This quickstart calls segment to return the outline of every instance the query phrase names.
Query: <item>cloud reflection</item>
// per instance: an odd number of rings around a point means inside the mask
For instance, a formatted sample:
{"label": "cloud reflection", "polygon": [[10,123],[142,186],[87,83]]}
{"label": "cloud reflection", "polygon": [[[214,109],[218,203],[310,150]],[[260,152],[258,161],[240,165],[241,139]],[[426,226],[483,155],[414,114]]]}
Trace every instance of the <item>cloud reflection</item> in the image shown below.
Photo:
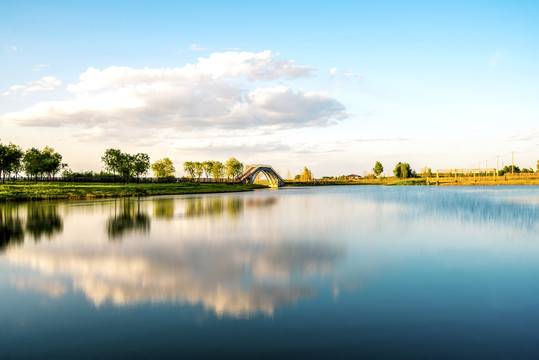
{"label": "cloud reflection", "polygon": [[34,277],[12,277],[10,283],[16,288],[20,290],[31,290],[40,292],[46,294],[52,298],[56,298],[64,295],[67,291],[67,286],[60,282],[61,281],[51,279]]}
{"label": "cloud reflection", "polygon": [[[311,276],[329,271],[344,254],[343,248],[316,243],[284,244],[247,244],[239,243],[212,245],[192,243],[179,250],[166,246],[138,251],[131,251],[108,247],[99,251],[93,250],[82,251],[74,249],[57,251],[50,248],[13,248],[5,256],[13,263],[37,269],[47,276],[68,276],[72,278],[73,288],[82,290],[90,301],[98,306],[108,302],[118,306],[149,302],[154,303],[167,302],[197,304],[222,316],[246,317],[258,313],[272,315],[276,307],[296,302],[303,297],[311,296],[316,292],[307,280]],[[33,289],[47,289],[46,282],[38,286],[34,283]]]}
{"label": "cloud reflection", "polygon": [[[36,246],[8,247],[3,257],[15,265],[38,270],[42,277],[12,280],[12,285],[19,290],[37,290],[52,296],[61,296],[70,288],[82,291],[90,302],[97,306],[108,304],[123,306],[145,303],[174,303],[199,305],[219,316],[248,317],[257,314],[272,315],[276,308],[290,304],[315,294],[314,278],[328,274],[344,256],[345,250],[342,245],[318,240],[301,240],[291,241],[277,238],[269,232],[266,237],[250,219],[250,230],[236,233],[237,237],[224,239],[216,234],[207,233],[207,225],[229,223],[229,218],[238,219],[246,209],[267,208],[279,203],[277,197],[254,198],[246,196],[203,196],[180,198],[157,198],[150,201],[127,199],[99,203],[105,212],[101,220],[108,236],[101,243],[76,225],[66,232],[65,237],[52,243],[41,243]],[[57,224],[52,215],[57,213],[51,210],[38,209],[27,212],[36,218],[44,219],[45,224]],[[88,218],[84,207],[70,207],[70,216],[75,221]],[[156,218],[168,220],[151,229],[149,213]],[[135,233],[143,236],[144,241],[138,241],[139,237],[127,236]],[[119,238],[125,241],[110,243],[105,240]]]}

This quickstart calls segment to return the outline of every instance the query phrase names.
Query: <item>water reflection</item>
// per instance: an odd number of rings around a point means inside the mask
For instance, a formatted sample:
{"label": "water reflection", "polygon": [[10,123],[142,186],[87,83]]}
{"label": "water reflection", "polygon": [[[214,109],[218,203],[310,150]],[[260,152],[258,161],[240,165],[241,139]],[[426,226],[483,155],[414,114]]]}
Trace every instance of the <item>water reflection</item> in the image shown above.
{"label": "water reflection", "polygon": [[[334,294],[340,293],[337,278],[343,284],[392,266],[416,251],[431,246],[434,252],[474,247],[480,250],[486,245],[489,252],[504,253],[505,249],[485,235],[485,227],[499,227],[502,234],[518,231],[536,235],[537,205],[528,201],[508,201],[516,197],[487,191],[468,193],[466,189],[341,187],[291,192],[253,194],[108,200],[78,207],[68,203],[69,215],[62,219],[55,203],[0,206],[1,257],[11,264],[36,270],[42,276],[12,279],[12,285],[21,290],[33,289],[54,296],[63,296],[71,290],[82,292],[96,307],[106,303],[122,306],[143,303],[183,303],[199,305],[222,316],[245,317],[257,314],[273,315],[276,309],[317,294],[322,278],[330,277]],[[452,219],[475,226],[460,231],[464,241],[438,241],[431,236],[437,231],[451,231],[455,225]],[[25,233],[35,238],[56,234],[54,242],[23,244]],[[353,276],[335,275],[344,264],[353,270]],[[399,236],[408,228],[415,230],[407,240]],[[107,241],[124,237],[130,240],[111,244]],[[356,249],[353,258],[349,258],[349,244]],[[103,237],[96,235],[95,229],[101,229]],[[150,215],[158,219],[152,226]]]}
{"label": "water reflection", "polygon": [[185,216],[188,217],[217,216],[221,215],[225,213],[231,217],[236,217],[241,214],[244,208],[244,200],[236,197],[230,197],[226,198],[218,197],[195,197],[195,198],[186,198]]}
{"label": "water reflection", "polygon": [[168,219],[172,219],[174,216],[175,207],[174,204],[174,200],[170,198],[155,198],[153,201],[153,217],[157,218]]}
{"label": "water reflection", "polygon": [[[312,278],[330,273],[347,252],[341,243],[316,240],[299,240],[291,242],[284,239],[275,239],[271,233],[261,233],[258,228],[266,222],[264,217],[247,220],[251,230],[229,232],[230,240],[224,241],[219,236],[218,224],[230,224],[229,217],[239,218],[248,209],[266,208],[278,204],[276,197],[253,198],[244,196],[205,196],[189,198],[159,198],[147,200],[120,199],[103,203],[103,210],[111,213],[104,218],[109,239],[113,239],[135,233],[144,234],[147,241],[129,241],[117,246],[101,244],[82,228],[74,227],[66,237],[54,244],[7,249],[3,256],[12,263],[38,270],[44,276],[27,278],[21,277],[12,279],[12,285],[21,290],[40,291],[52,297],[63,295],[67,290],[82,291],[96,307],[106,303],[122,306],[150,302],[165,302],[199,304],[221,316],[248,317],[254,314],[272,315],[276,308],[316,294],[316,288],[312,282]],[[54,211],[46,206],[47,210],[29,211],[35,221],[40,218],[50,226]],[[96,217],[86,219],[86,209],[74,207],[70,210],[71,221],[96,221]],[[148,211],[149,207],[154,217],[168,219],[152,232]],[[173,217],[176,207],[183,207],[185,216]],[[70,279],[69,283],[59,283],[60,279]],[[212,232],[205,226],[217,226]]]}
{"label": "water reflection", "polygon": [[[58,211],[58,204],[53,202],[49,203],[30,203],[23,204],[13,203],[0,204],[0,251],[13,244],[23,244],[26,234],[30,235],[37,243],[44,237],[50,240],[53,236],[61,233],[63,229],[63,221]],[[26,216],[22,215],[25,208],[26,210]]]}
{"label": "water reflection", "polygon": [[33,236],[34,240],[38,241],[43,237],[50,239],[53,235],[61,232],[63,228],[63,223],[62,219],[58,213],[58,206],[54,203],[48,203],[44,204],[29,204],[27,207],[27,214],[26,231]]}
{"label": "water reflection", "polygon": [[235,196],[225,197],[216,196],[214,197],[200,197],[186,198],[185,217],[219,216],[225,214],[232,218],[238,217],[246,208],[251,209],[269,207],[276,205],[278,202],[278,197],[273,196],[258,198],[244,198]]}
{"label": "water reflection", "polygon": [[126,199],[116,199],[114,205],[114,213],[109,218],[106,226],[109,237],[113,240],[119,239],[127,233],[132,232],[148,232],[150,228],[150,219],[146,213],[141,208],[141,203],[140,199],[136,200]]}
{"label": "water reflection", "polygon": [[[170,302],[199,304],[221,316],[245,317],[259,313],[271,315],[277,307],[296,302],[302,297],[311,296],[316,292],[315,287],[307,281],[312,276],[329,272],[344,255],[344,248],[334,245],[312,243],[288,244],[246,244],[242,243],[224,244],[191,243],[178,249],[166,246],[134,251],[120,251],[88,249],[64,249],[60,252],[47,248],[14,249],[5,253],[9,260],[20,265],[24,264],[50,276],[71,278],[73,288],[84,292],[88,299],[98,306],[107,302],[120,306],[149,302]],[[47,289],[49,278],[43,278],[43,282],[38,284],[33,280],[33,289]],[[55,291],[50,288],[47,293]]]}
{"label": "water reflection", "polygon": [[0,205],[0,252],[8,247],[8,246],[16,244],[22,244],[24,241],[24,232],[22,222],[19,216],[17,206],[14,204],[6,204],[4,205]]}
{"label": "water reflection", "polygon": [[501,189],[497,187],[483,187],[479,188],[459,187],[455,188],[437,187],[420,187],[418,188],[378,188],[373,191],[366,191],[358,193],[361,198],[379,204],[386,204],[391,203],[406,206],[408,211],[400,212],[403,222],[410,222],[430,216],[441,219],[454,219],[466,223],[478,225],[488,224],[503,225],[519,230],[536,231],[539,220],[539,197],[533,195],[532,189]]}

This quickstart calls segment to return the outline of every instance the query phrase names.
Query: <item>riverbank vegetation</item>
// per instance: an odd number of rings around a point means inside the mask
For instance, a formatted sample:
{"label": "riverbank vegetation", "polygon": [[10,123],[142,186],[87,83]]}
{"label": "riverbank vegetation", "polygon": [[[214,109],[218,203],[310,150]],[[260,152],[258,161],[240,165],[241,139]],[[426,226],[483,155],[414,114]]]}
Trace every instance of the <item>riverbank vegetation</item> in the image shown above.
{"label": "riverbank vegetation", "polygon": [[42,182],[12,181],[0,186],[0,201],[24,201],[58,199],[80,199],[141,196],[162,195],[189,194],[235,192],[249,191],[257,189],[266,188],[266,186],[257,184],[223,183],[209,183],[187,182],[165,183],[133,183],[129,184],[117,183],[81,183],[59,182]]}
{"label": "riverbank vegetation", "polygon": [[310,181],[285,181],[285,186],[313,186],[336,185],[373,185],[396,186],[411,186],[415,185],[434,186],[458,186],[463,185],[467,186],[480,185],[539,185],[539,173],[522,173],[518,174],[506,174],[503,176],[496,176],[492,174],[486,175],[478,176],[460,174],[456,176],[444,175],[437,178],[436,175],[428,177],[419,176],[415,178],[400,179],[395,177],[385,177],[375,178],[374,176],[355,179],[335,178],[313,179]]}
{"label": "riverbank vegetation", "polygon": [[[62,198],[73,198],[152,195],[236,191],[243,191],[253,189],[248,185],[236,184],[235,179],[248,167],[233,157],[228,159],[224,164],[219,161],[187,161],[182,165],[187,177],[179,178],[174,176],[175,169],[172,161],[166,157],[151,164],[148,154],[142,153],[132,154],[124,153],[118,149],[107,149],[101,159],[104,171],[98,172],[73,172],[62,160],[62,156],[52,148],[47,146],[41,150],[33,147],[24,151],[15,144],[4,145],[0,142],[0,176],[3,183],[8,183],[0,187],[0,200],[24,200]],[[450,169],[443,173],[433,173],[430,168],[425,167],[418,173],[406,162],[398,162],[393,171],[393,177],[383,177],[384,167],[380,161],[376,161],[371,173],[364,173],[364,177],[354,174],[316,179],[306,165],[293,181],[288,170],[286,185],[292,186],[343,185],[512,185],[539,184],[539,160],[537,173],[532,169],[521,168],[515,165],[505,166],[496,173],[495,169]],[[152,168],[155,178],[145,177]],[[268,182],[261,178],[256,181],[262,185]],[[62,170],[62,176],[58,179],[57,174]],[[26,175],[24,180],[20,174]]]}
{"label": "riverbank vegetation", "polygon": [[219,161],[208,160],[203,162],[194,161],[186,161],[183,165],[185,172],[189,178],[201,178],[204,173],[206,179],[210,179],[210,177],[214,179],[222,179],[224,175],[228,179],[232,179],[238,177],[242,173],[244,169],[248,167],[233,157],[232,157],[224,164]]}

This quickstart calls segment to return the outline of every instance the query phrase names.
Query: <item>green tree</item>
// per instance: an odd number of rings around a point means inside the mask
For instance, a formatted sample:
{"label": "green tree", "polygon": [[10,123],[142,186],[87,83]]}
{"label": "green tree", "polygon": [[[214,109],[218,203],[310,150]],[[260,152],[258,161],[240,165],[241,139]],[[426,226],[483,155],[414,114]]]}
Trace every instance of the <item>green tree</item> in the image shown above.
{"label": "green tree", "polygon": [[184,162],[183,166],[185,173],[189,176],[187,177],[194,178],[195,176],[195,171],[194,162],[189,161],[185,161],[187,162]]}
{"label": "green tree", "polygon": [[224,164],[219,161],[213,161],[212,164],[212,171],[211,169],[212,176],[215,180],[218,179],[222,178],[224,176],[225,168]]}
{"label": "green tree", "polygon": [[117,149],[107,149],[104,155],[101,159],[106,170],[112,172],[114,176],[117,172],[127,183],[134,176],[138,177],[146,173],[150,166],[149,156],[143,152],[135,155],[131,155],[127,153],[123,153]]}
{"label": "green tree", "polygon": [[415,176],[415,172],[411,169],[411,167],[409,163],[403,163],[399,162],[396,166],[393,172],[396,177],[402,179],[409,178]]}
{"label": "green tree", "polygon": [[514,170],[512,165],[508,165],[506,166],[500,170],[499,169],[498,175],[503,175],[507,173],[511,173],[514,171],[514,173],[520,173],[521,171],[519,167],[518,166],[514,166]]}
{"label": "green tree", "polygon": [[7,169],[8,174],[13,173],[17,177],[18,175],[23,169],[22,159],[24,154],[23,150],[18,146],[10,142],[8,146],[8,157],[10,160]]}
{"label": "green tree", "polygon": [[375,165],[373,169],[373,172],[376,177],[377,177],[382,173],[384,169],[382,165],[379,161],[376,161]]}
{"label": "green tree", "polygon": [[10,161],[8,152],[9,150],[8,146],[4,145],[0,143],[0,174],[2,177],[2,181],[4,184],[6,174],[10,165]]}
{"label": "green tree", "polygon": [[233,157],[229,159],[228,159],[226,163],[225,164],[225,171],[227,178],[234,178],[238,176],[243,172],[243,168],[244,168],[243,164]]}
{"label": "green tree", "polygon": [[196,161],[198,162],[194,162],[194,171],[197,178],[200,178],[202,175],[204,171],[203,163]]}
{"label": "green tree", "polygon": [[312,172],[305,166],[301,174],[301,177],[300,177],[302,181],[307,181],[311,180],[312,176]]}
{"label": "green tree", "polygon": [[135,176],[136,176],[138,180],[140,176],[146,174],[150,168],[150,159],[147,153],[137,153],[133,158],[133,172]]}
{"label": "green tree", "polygon": [[212,173],[213,163],[213,161],[204,161],[202,164],[203,171],[207,179],[208,178],[209,178]]}
{"label": "green tree", "polygon": [[5,178],[12,173],[16,173],[20,172],[21,168],[21,160],[24,154],[21,148],[11,143],[8,145],[4,145],[0,143],[0,175],[4,184]]}
{"label": "green tree", "polygon": [[153,163],[151,166],[152,171],[153,170],[155,177],[160,178],[173,177],[174,175],[175,169],[173,165],[173,162],[167,157],[164,158]]}
{"label": "green tree", "polygon": [[117,170],[119,174],[124,180],[127,183],[134,174],[134,164],[135,156],[125,153],[120,152],[117,158]]}
{"label": "green tree", "polygon": [[102,161],[104,165],[105,170],[112,172],[114,176],[115,176],[118,171],[119,164],[121,155],[122,154],[120,150],[118,149],[112,149],[112,148],[106,150],[104,155],[101,158]]}
{"label": "green tree", "polygon": [[64,167],[68,165],[62,163],[62,155],[54,151],[54,149],[47,146],[41,151],[41,168],[42,172],[47,174],[49,177],[53,177]]}
{"label": "green tree", "polygon": [[30,177],[34,176],[36,180],[38,176],[43,174],[43,169],[41,165],[41,151],[36,148],[32,147],[25,152],[22,159],[24,166],[24,170],[29,178]]}

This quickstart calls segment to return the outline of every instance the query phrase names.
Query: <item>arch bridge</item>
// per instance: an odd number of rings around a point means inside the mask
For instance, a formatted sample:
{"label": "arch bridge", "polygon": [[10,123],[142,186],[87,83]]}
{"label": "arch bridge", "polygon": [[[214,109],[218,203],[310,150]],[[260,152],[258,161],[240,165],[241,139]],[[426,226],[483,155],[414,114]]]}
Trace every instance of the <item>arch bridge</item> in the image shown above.
{"label": "arch bridge", "polygon": [[250,166],[240,175],[235,179],[240,182],[249,184],[253,184],[259,174],[262,173],[264,174],[268,181],[269,186],[274,187],[284,186],[284,181],[280,175],[269,165],[259,164],[255,164]]}

